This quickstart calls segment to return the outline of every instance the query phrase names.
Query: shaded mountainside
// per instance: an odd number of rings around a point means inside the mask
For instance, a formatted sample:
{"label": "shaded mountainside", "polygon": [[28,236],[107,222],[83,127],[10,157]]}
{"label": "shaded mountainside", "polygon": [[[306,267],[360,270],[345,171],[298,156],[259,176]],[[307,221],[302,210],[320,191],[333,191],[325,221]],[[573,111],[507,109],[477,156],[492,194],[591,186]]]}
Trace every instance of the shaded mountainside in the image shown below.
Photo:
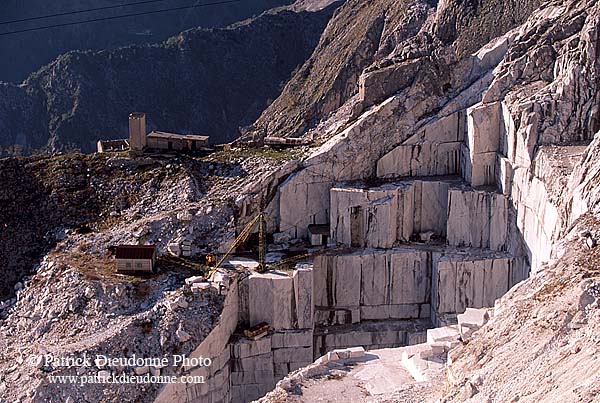
{"label": "shaded mountainside", "polygon": [[[5,298],[12,294],[14,285],[39,261],[40,257],[65,236],[63,228],[73,228],[94,223],[110,212],[128,205],[139,197],[139,193],[147,186],[147,178],[139,175],[134,182],[132,172],[106,165],[106,156],[95,156],[90,158],[80,155],[70,155],[48,159],[0,159],[0,180],[2,184],[0,192],[0,262],[3,280],[0,284],[0,297]],[[162,180],[158,174],[155,182]],[[147,171],[157,166],[145,168]]]}
{"label": "shaded mountainside", "polygon": [[[75,49],[88,50],[112,49],[123,46],[158,42],[187,29],[198,27],[221,27],[251,17],[271,8],[288,4],[293,0],[252,0],[241,2],[139,16],[100,22],[68,26],[46,30],[22,33],[0,37],[0,54],[12,56],[0,58],[0,81],[11,82],[21,82],[32,72],[51,61],[61,54]],[[2,4],[2,21],[18,20],[31,17],[111,6],[122,5],[127,2],[120,0],[58,0],[54,1],[36,0],[25,2],[17,0],[5,0]],[[1,32],[33,28],[41,26],[58,24],[137,13],[190,5],[187,1],[175,0],[87,13],[59,17],[48,20],[40,20],[3,25]]]}
{"label": "shaded mountainside", "polygon": [[457,1],[448,0],[440,2],[439,9],[434,32],[437,38],[445,44],[454,44],[457,54],[463,56],[473,53],[500,34],[506,32],[523,23],[543,1],[537,0],[477,0]]}
{"label": "shaded mountainside", "polygon": [[211,135],[213,143],[232,140],[238,134],[238,127],[252,123],[264,108],[280,93],[282,84],[289,79],[291,73],[309,57],[336,5],[316,12],[295,12],[284,9],[266,13],[257,18],[222,29],[192,29],[159,45],[136,46],[101,52],[69,52],[29,77],[22,86],[3,84],[0,88],[0,146],[19,144],[26,149],[38,149],[50,144],[55,151],[65,146],[74,146],[87,152],[94,150],[97,139],[123,138],[127,136],[127,114],[134,110],[147,112],[150,129]]}
{"label": "shaded mountainside", "polygon": [[[286,86],[280,97],[262,114],[260,118],[249,130],[251,134],[295,137],[302,134],[315,125],[317,121],[341,106],[346,101],[357,92],[358,79],[363,70],[372,63],[381,43],[390,38],[400,31],[409,31],[408,35],[414,35],[423,23],[430,9],[410,1],[377,0],[368,2],[357,0],[346,2],[330,22],[313,54]],[[410,5],[416,5],[418,12],[410,9]],[[387,19],[388,14],[393,17]]]}

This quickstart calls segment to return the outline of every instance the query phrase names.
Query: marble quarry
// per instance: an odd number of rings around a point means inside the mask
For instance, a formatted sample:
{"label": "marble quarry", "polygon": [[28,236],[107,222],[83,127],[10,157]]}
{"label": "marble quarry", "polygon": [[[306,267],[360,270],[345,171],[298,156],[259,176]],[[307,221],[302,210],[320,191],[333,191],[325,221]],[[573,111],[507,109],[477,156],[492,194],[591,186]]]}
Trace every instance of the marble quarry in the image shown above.
{"label": "marble quarry", "polygon": [[[175,385],[165,389],[163,401],[186,398],[189,402],[249,402],[262,396],[289,373],[334,350],[358,347],[373,350],[424,343],[432,327],[455,328],[462,317],[476,309],[493,307],[496,300],[550,259],[560,215],[555,203],[565,185],[561,172],[569,171],[578,148],[561,147],[561,153],[542,147],[538,152],[536,164],[532,164],[536,133],[532,128],[515,131],[515,125],[504,103],[478,103],[444,117],[430,120],[399,144],[390,147],[376,159],[376,180],[344,177],[343,167],[329,170],[326,160],[312,168],[295,170],[279,185],[274,202],[268,207],[275,243],[284,244],[310,236],[309,228],[329,226],[328,251],[314,257],[309,263],[290,272],[252,273],[229,288],[228,302],[220,324],[194,354],[209,354],[217,362],[208,385]],[[267,322],[273,330],[258,340],[249,340],[238,330]],[[189,374],[206,373],[206,368],[189,368]]]}
{"label": "marble quarry", "polygon": [[[534,165],[531,160],[533,131],[515,131],[513,122],[502,103],[479,104],[429,123],[377,160],[377,180],[337,180],[328,174],[324,164],[321,171],[301,170],[291,174],[280,186],[268,212],[274,219],[267,227],[275,233],[275,242],[282,245],[310,235],[309,226],[330,227],[327,250],[291,272],[252,273],[230,285],[226,305],[219,325],[193,354],[211,356],[216,364],[209,368],[186,368],[185,374],[210,374],[209,383],[200,385],[169,385],[157,401],[224,402],[249,402],[263,396],[288,374],[335,350],[353,348],[374,350],[425,343],[432,327],[455,328],[462,317],[475,309],[492,307],[511,287],[525,279],[551,257],[551,249],[561,223],[555,201],[565,185],[561,172],[569,171],[580,148],[561,147],[561,153],[541,147]],[[257,341],[248,339],[239,330],[267,322],[272,330]]]}
{"label": "marble quarry", "polygon": [[[456,326],[461,316],[480,308],[489,308],[513,286],[526,278],[549,258],[560,214],[553,203],[562,185],[553,175],[569,166],[569,158],[557,159],[552,152],[540,150],[537,167],[531,163],[533,131],[515,131],[515,125],[503,102],[480,103],[426,123],[407,138],[376,158],[376,180],[344,179],[343,167],[330,170],[326,162],[293,172],[279,186],[273,203],[268,207],[275,241],[283,245],[297,238],[309,239],[311,228],[329,226],[328,251],[314,257],[311,262],[290,272],[252,273],[237,284],[235,294],[238,309],[225,312],[228,316],[216,332],[220,342],[208,337],[198,351],[211,351],[219,366],[214,384],[200,387],[173,386],[169,396],[187,394],[191,402],[249,402],[262,396],[289,373],[334,350],[357,347],[372,350],[424,343],[431,327]],[[258,340],[247,339],[238,330],[267,322],[273,330]]]}

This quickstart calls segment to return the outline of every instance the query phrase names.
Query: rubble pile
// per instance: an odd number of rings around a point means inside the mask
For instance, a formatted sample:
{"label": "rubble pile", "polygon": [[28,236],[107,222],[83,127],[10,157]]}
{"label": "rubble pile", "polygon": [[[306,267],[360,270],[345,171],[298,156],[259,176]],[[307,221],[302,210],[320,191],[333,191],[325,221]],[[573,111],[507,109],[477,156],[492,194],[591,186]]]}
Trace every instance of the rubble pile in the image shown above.
{"label": "rubble pile", "polygon": [[579,220],[566,238],[558,247],[563,254],[552,266],[512,290],[497,303],[494,320],[478,332],[467,345],[460,346],[449,353],[453,364],[447,369],[450,391],[442,401],[451,402],[511,401],[544,403],[559,402],[595,402],[599,396],[600,363],[598,359],[600,352],[600,273],[597,268],[600,261],[600,251],[597,247],[591,250],[581,243],[579,234],[586,228],[600,229],[600,222],[597,217],[586,215]]}
{"label": "rubble pile", "polygon": [[[163,273],[148,279],[120,276],[113,274],[111,281],[94,279],[74,261],[69,263],[60,253],[43,261],[36,274],[26,281],[23,289],[17,292],[16,303],[3,309],[0,330],[1,347],[3,354],[0,364],[2,402],[25,401],[33,402],[58,401],[129,401],[152,401],[151,397],[161,385],[146,385],[140,388],[133,388],[127,384],[109,386],[102,384],[82,386],[76,383],[54,384],[49,381],[49,376],[75,375],[79,376],[142,375],[150,372],[168,374],[178,370],[172,367],[124,366],[110,366],[94,359],[98,356],[117,358],[155,358],[189,354],[195,347],[213,328],[222,308],[223,298],[216,288],[196,289],[192,292],[185,284],[186,273]],[[93,365],[63,367],[54,363],[64,359],[81,359],[88,356]],[[53,360],[45,359],[48,354]]]}

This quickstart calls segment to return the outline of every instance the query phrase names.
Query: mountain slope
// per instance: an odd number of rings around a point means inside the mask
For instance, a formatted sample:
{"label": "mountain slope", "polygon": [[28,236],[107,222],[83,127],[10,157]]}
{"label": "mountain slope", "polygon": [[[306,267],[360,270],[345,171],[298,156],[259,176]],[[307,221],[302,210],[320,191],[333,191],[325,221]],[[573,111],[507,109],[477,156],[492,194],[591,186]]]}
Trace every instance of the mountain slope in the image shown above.
{"label": "mountain slope", "polygon": [[[228,4],[218,5],[111,20],[22,33],[0,37],[0,54],[12,56],[0,58],[0,81],[11,82],[20,82],[41,66],[49,63],[61,54],[75,49],[86,50],[106,50],[134,44],[156,43],[192,27],[222,27],[253,16],[272,8],[288,4],[293,0],[251,0]],[[57,0],[53,1],[35,0],[24,2],[17,0],[5,0],[2,4],[2,21],[18,20],[31,17],[133,3],[120,0]],[[58,24],[144,12],[207,2],[187,2],[180,0],[175,0],[112,9],[39,20],[2,25],[0,32],[6,32]]]}
{"label": "mountain slope", "polygon": [[[375,79],[383,86],[379,101],[401,89],[404,80],[411,80],[416,71],[425,70],[422,63],[431,64],[434,70],[444,71],[448,63],[455,62],[478,49],[495,37],[524,22],[538,4],[539,0],[528,0],[504,2],[495,0],[449,1],[401,1],[379,0],[364,2],[356,0],[347,2],[330,22],[312,56],[290,81],[278,99],[264,111],[256,123],[247,130],[249,139],[270,136],[299,137],[305,134],[347,101],[360,92],[362,83],[358,79],[363,72],[393,70],[397,67],[403,72],[387,77],[382,76]],[[370,102],[354,107],[353,114],[359,114]]]}
{"label": "mountain slope", "polygon": [[309,56],[336,5],[314,12],[282,10],[266,13],[257,18],[222,29],[196,29],[185,32],[160,45],[136,46],[101,52],[70,52],[33,74],[20,86],[4,84],[0,87],[0,145],[20,144],[24,149],[37,149],[49,144],[54,151],[66,146],[73,146],[87,152],[94,150],[97,140],[127,137],[127,114],[135,110],[147,112],[150,129],[158,128],[168,131],[209,134],[214,142],[223,142],[235,138],[239,126],[250,124],[279,92],[293,70]]}

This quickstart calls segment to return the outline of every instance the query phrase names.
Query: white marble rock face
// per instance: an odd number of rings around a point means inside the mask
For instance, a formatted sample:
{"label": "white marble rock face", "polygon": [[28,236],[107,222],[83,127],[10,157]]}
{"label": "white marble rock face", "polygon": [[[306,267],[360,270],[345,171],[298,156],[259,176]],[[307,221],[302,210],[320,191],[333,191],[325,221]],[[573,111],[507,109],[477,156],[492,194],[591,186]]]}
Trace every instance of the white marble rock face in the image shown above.
{"label": "white marble rock face", "polygon": [[446,256],[439,259],[434,265],[433,299],[434,303],[433,309],[439,314],[464,312],[468,308],[475,308],[492,307],[495,301],[507,292],[521,276],[522,266],[518,259],[505,257],[501,258],[475,258],[469,259]]}
{"label": "white marble rock face", "polygon": [[312,328],[313,324],[314,308],[313,285],[313,267],[305,269],[298,269],[294,272],[293,277],[294,293],[296,312],[296,324],[299,329],[303,329]]}
{"label": "white marble rock face", "polygon": [[332,186],[332,181],[328,179],[330,175],[326,172],[321,173],[314,168],[315,171],[304,170],[288,178],[279,188],[280,199],[279,200],[279,206],[280,232],[286,234],[293,239],[306,237],[308,233],[307,229],[310,224],[327,224],[329,219],[329,211],[330,207],[329,192]]}
{"label": "white marble rock face", "polygon": [[490,192],[456,190],[449,190],[448,204],[447,241],[450,246],[463,246],[489,249],[499,251],[505,251],[508,247],[508,225],[509,203],[507,198],[502,194]]}
{"label": "white marble rock face", "polygon": [[339,244],[357,247],[390,249],[397,241],[408,242],[413,235],[430,231],[441,237],[446,236],[446,227],[449,184],[444,182],[415,180],[368,189],[345,187],[334,187],[331,191],[331,240]]}
{"label": "white marble rock face", "polygon": [[428,123],[414,135],[386,154],[377,162],[377,176],[381,178],[391,178],[407,176],[430,176],[453,175],[460,173],[460,147],[464,140],[465,131],[464,126],[464,112],[460,111]]}
{"label": "white marble rock face", "polygon": [[377,167],[377,176],[381,178],[408,177],[431,176],[457,175],[460,171],[460,156],[461,142],[444,143],[426,141],[416,144],[408,144],[399,146],[379,160]]}
{"label": "white marble rock face", "polygon": [[262,322],[266,322],[275,329],[294,329],[294,320],[292,312],[292,304],[294,292],[293,279],[285,274],[269,272],[264,274],[254,273],[247,279],[249,286],[248,304],[250,325],[253,326]]}
{"label": "white marble rock face", "polygon": [[[344,307],[350,313],[358,308],[359,320],[386,319],[410,319],[422,317],[422,305],[429,303],[431,287],[431,261],[429,252],[408,250],[389,250],[387,251],[368,251],[346,255],[335,256],[331,255],[317,257],[314,264],[315,282],[315,303],[325,314],[325,318],[330,315],[326,312],[337,311]],[[318,314],[315,321],[324,320]]]}

